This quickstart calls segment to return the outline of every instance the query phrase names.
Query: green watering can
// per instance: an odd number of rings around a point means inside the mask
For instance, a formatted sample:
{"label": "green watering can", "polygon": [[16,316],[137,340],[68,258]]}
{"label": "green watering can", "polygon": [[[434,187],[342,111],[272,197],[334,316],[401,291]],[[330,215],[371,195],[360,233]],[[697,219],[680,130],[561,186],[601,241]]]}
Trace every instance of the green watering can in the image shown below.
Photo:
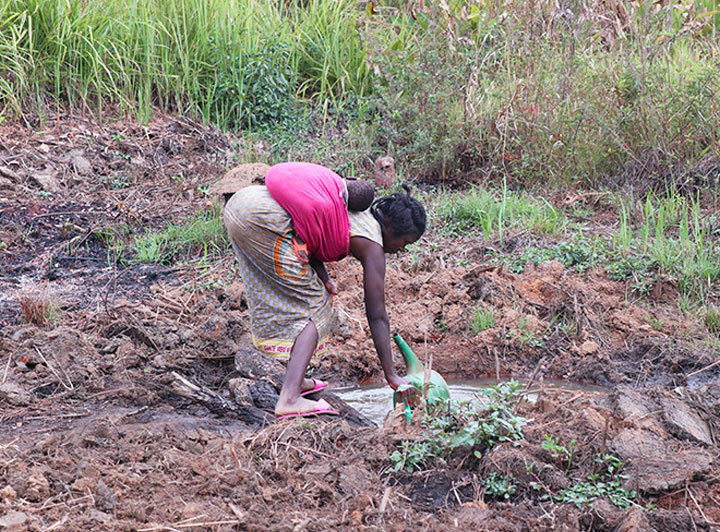
{"label": "green watering can", "polygon": [[[412,386],[422,393],[424,384],[425,372],[425,367],[398,333],[394,333],[393,338],[402,356],[407,368],[407,375],[405,378],[411,382]],[[447,383],[441,375],[432,369],[430,375],[430,381],[428,391],[427,402],[431,405],[439,400],[450,400],[450,395]],[[398,391],[394,391],[393,400],[393,406],[395,407],[398,401]],[[410,407],[406,404],[406,419],[410,421],[411,412]]]}

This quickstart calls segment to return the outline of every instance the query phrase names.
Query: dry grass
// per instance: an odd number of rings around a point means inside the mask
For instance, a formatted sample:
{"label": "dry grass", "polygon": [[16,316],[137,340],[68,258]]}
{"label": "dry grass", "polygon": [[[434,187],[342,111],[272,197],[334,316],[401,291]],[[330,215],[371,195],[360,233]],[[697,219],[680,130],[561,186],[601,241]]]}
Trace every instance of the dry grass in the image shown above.
{"label": "dry grass", "polygon": [[21,310],[23,323],[31,323],[39,326],[43,326],[57,322],[60,314],[60,304],[58,300],[55,296],[47,294],[44,290],[35,290],[22,293],[18,296],[18,300]]}

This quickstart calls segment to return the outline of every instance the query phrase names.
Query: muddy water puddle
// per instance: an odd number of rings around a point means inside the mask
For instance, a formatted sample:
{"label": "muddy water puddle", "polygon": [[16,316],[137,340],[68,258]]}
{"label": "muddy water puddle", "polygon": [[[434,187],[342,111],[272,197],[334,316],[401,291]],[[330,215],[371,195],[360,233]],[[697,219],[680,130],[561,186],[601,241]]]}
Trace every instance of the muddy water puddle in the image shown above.
{"label": "muddy water puddle", "polygon": [[[361,385],[363,386],[345,387],[332,390],[353,408],[379,425],[382,426],[386,417],[393,409],[393,392],[387,385]],[[448,385],[452,399],[456,401],[466,401],[482,403],[485,399],[481,392],[501,382],[495,379],[478,379],[476,380],[449,380]],[[559,390],[593,392],[608,392],[609,389],[597,386],[582,384],[566,381],[545,381],[541,384],[532,384],[527,393],[527,399],[534,403],[542,386],[548,390]],[[520,381],[522,391],[526,388],[527,382]]]}

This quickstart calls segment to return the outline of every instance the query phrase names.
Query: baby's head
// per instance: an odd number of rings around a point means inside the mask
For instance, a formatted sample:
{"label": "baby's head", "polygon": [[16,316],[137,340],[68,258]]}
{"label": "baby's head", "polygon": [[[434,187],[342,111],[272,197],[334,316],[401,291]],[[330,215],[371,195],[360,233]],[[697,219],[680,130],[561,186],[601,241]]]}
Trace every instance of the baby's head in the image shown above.
{"label": "baby's head", "polygon": [[356,179],[346,179],[347,191],[348,191],[347,206],[348,210],[355,211],[363,211],[369,208],[374,199],[374,187],[370,182]]}

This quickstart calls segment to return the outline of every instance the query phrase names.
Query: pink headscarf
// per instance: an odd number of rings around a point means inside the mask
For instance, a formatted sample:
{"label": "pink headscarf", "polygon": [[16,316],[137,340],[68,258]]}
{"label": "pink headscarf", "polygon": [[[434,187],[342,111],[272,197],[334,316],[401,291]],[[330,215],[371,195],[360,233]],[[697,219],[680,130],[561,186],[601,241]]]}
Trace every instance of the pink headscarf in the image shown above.
{"label": "pink headscarf", "polygon": [[350,226],[347,210],[344,199],[344,184],[341,177],[329,169],[316,164],[299,162],[289,162],[272,166],[265,177],[265,184],[271,196],[291,215],[296,233],[306,242],[310,255],[324,262],[337,261],[349,254]]}

